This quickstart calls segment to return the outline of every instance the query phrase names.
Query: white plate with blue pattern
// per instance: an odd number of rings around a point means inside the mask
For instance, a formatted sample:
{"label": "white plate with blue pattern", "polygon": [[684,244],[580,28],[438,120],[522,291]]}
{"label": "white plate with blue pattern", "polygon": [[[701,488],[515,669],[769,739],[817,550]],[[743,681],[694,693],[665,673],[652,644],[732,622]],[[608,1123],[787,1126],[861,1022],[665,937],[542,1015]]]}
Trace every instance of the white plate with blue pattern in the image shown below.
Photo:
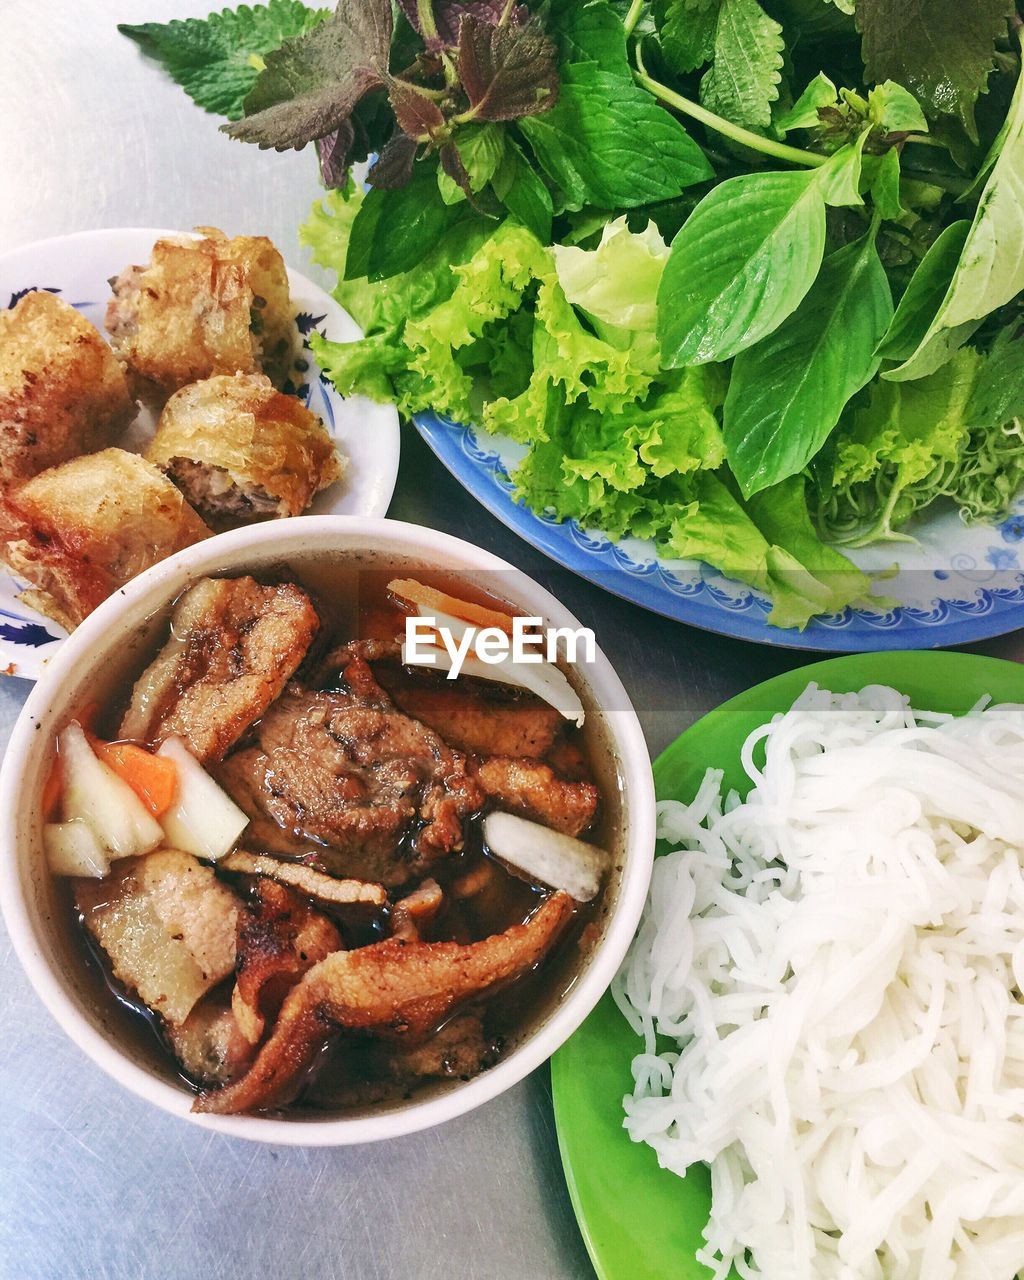
{"label": "white plate with blue pattern", "polygon": [[[47,289],[71,303],[103,333],[104,314],[110,294],[108,280],[128,264],[148,262],[154,242],[169,231],[133,228],[79,233],[26,245],[0,257],[0,308],[12,307],[26,290]],[[311,514],[346,514],[373,517],[385,515],[396,483],[399,458],[400,427],[394,406],[376,404],[361,397],[341,398],[324,378],[310,355],[309,369],[298,395],[324,422],[348,460],[345,478],[313,499]],[[3,672],[35,680],[67,634],[57,624],[19,603],[18,595],[24,584],[0,571],[0,668]],[[336,301],[306,277],[289,269],[290,290],[304,338],[314,329],[335,341],[352,341],[362,336],[358,326]],[[146,409],[117,444],[139,452],[153,431],[153,417]]]}
{"label": "white plate with blue pattern", "polygon": [[775,646],[838,652],[931,648],[969,643],[1024,627],[1024,494],[1008,518],[997,524],[965,525],[951,506],[920,518],[911,528],[917,542],[881,544],[853,552],[850,557],[866,571],[898,570],[875,589],[897,605],[875,611],[848,608],[839,614],[816,617],[803,631],[776,628],[766,622],[771,605],[767,596],[698,562],[661,558],[652,543],[631,539],[615,542],[602,531],[534,512],[516,500],[511,476],[524,452],[523,446],[432,414],[420,414],[414,419],[419,432],[450,471],[496,517],[556,562],[619,596],[658,613],[707,630]]}

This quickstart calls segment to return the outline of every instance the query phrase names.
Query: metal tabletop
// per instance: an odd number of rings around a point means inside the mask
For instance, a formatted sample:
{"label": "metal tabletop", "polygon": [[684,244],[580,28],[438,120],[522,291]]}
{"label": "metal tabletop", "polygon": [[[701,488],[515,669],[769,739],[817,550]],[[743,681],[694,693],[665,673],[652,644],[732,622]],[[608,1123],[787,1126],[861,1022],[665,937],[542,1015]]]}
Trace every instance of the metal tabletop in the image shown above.
{"label": "metal tabletop", "polygon": [[[64,1036],[32,993],[4,935],[0,934],[0,1277],[21,1280],[151,1280],[262,1275],[360,1280],[569,1280],[593,1276],[561,1176],[546,1067],[484,1108],[435,1130],[382,1144],[348,1149],[283,1149],[226,1139],[166,1115],[117,1087]],[[115,29],[115,24],[206,14],[213,0],[0,0],[0,251],[44,237],[102,226],[212,226],[271,235],[289,262],[330,285],[298,246],[296,230],[318,192],[313,155],[265,153],[230,141]],[[646,613],[556,569],[497,522],[449,476],[409,428],[390,516],[442,529],[496,552],[554,590],[585,624],[592,625],[635,703],[653,755],[702,714],[737,692],[814,656],[755,646],[703,633]],[[18,679],[0,679],[0,745],[4,745],[30,686]],[[1024,642],[1015,635],[977,646],[979,651],[1021,660]]]}

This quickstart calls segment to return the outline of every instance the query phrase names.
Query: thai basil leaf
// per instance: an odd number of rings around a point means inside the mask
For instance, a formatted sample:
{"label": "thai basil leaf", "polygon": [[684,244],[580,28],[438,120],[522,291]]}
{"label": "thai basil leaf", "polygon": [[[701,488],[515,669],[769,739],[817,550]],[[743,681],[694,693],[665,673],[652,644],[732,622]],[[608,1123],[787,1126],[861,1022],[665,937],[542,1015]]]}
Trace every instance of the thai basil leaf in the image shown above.
{"label": "thai basil leaf", "polygon": [[352,226],[345,266],[345,280],[365,277],[372,283],[412,269],[426,257],[454,222],[465,215],[466,205],[447,206],[438,192],[436,163],[422,161],[415,165],[412,178],[406,185],[396,190],[370,189],[363,198]]}
{"label": "thai basil leaf", "polygon": [[891,324],[876,353],[884,359],[902,361],[908,359],[919,346],[947,291],[963,250],[970,227],[968,220],[961,220],[944,229],[930,247],[915,271],[898,305]]}
{"label": "thai basil leaf", "polygon": [[1010,123],[1001,149],[984,188],[952,280],[932,320],[916,349],[899,368],[885,375],[896,380],[919,377],[933,370],[975,330],[984,318],[1024,289],[1024,74],[1018,80],[1009,114]]}
{"label": "thai basil leaf", "polygon": [[895,220],[904,213],[900,193],[900,177],[901,169],[899,152],[894,146],[876,159],[870,179],[870,192],[875,209],[884,220]]}
{"label": "thai basil leaf", "polygon": [[530,230],[544,245],[550,240],[553,212],[553,206],[550,192],[516,143],[506,133],[504,158],[492,181],[492,188],[497,198],[517,221]]}
{"label": "thai basil leaf", "polygon": [[790,109],[775,120],[776,128],[783,132],[816,127],[822,124],[818,108],[836,105],[838,98],[836,86],[824,72],[820,72],[810,83]]}
{"label": "thai basil leaf", "polygon": [[863,200],[859,191],[862,169],[864,147],[869,131],[864,130],[855,141],[847,144],[834,153],[824,165],[815,171],[814,175],[826,204],[835,207],[863,205]]}
{"label": "thai basil leaf", "polygon": [[643,89],[590,63],[566,66],[558,104],[542,114],[526,117],[518,123],[546,174],[565,192],[567,208],[575,210],[588,203],[604,208],[631,208],[673,198],[685,188],[714,176],[706,157],[684,128]]}
{"label": "thai basil leaf", "polygon": [[892,301],[887,277],[871,234],[843,247],[825,258],[820,274],[798,309],[769,338],[739,354],[734,363],[724,410],[724,431],[729,463],[745,497],[802,471],[824,444],[849,399],[873,377],[880,363],[874,351],[892,316]]}
{"label": "thai basil leaf", "polygon": [[797,308],[820,268],[825,241],[825,205],[819,184],[812,173],[771,172],[733,177],[714,188],[698,205],[674,240],[658,294],[658,335],[665,366],[672,367],[727,359],[759,342]]}

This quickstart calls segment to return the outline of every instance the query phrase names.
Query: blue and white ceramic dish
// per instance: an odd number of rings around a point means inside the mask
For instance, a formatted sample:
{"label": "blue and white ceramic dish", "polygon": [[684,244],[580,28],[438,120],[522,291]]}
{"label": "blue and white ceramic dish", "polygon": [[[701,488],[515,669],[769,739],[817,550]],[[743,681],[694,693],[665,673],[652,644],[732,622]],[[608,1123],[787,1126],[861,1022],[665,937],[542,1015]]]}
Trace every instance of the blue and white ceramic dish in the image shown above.
{"label": "blue and white ceramic dish", "polygon": [[516,501],[510,476],[524,451],[520,445],[428,413],[415,418],[418,431],[455,477],[496,517],[553,560],[615,594],[658,613],[707,630],[775,646],[836,652],[931,648],[969,643],[1024,627],[1024,494],[1009,518],[997,525],[965,526],[954,509],[920,520],[913,530],[917,542],[884,544],[853,552],[851,558],[867,571],[898,570],[879,584],[875,592],[897,602],[895,607],[873,611],[852,609],[813,620],[802,632],[767,625],[770,603],[765,595],[700,563],[659,558],[652,543],[631,539],[616,543],[600,531],[537,514]]}
{"label": "blue and white ceramic dish", "polygon": [[[153,229],[129,228],[79,233],[26,245],[0,257],[0,308],[10,307],[29,289],[46,289],[60,294],[103,332],[104,313],[110,294],[108,280],[128,264],[148,262],[153,243],[162,236],[176,233]],[[320,374],[312,357],[301,396],[312,411],[322,418],[348,462],[344,479],[316,497],[309,511],[314,514],[347,514],[374,517],[386,514],[398,471],[400,432],[396,409],[357,397],[342,399]],[[22,605],[17,598],[23,584],[0,570],[0,669],[7,673],[35,680],[67,634],[57,624]],[[304,276],[289,269],[290,292],[298,311],[299,329],[305,334],[316,328],[335,341],[351,341],[362,336],[357,324],[330,296]],[[118,445],[140,452],[153,431],[153,417],[144,409]]]}

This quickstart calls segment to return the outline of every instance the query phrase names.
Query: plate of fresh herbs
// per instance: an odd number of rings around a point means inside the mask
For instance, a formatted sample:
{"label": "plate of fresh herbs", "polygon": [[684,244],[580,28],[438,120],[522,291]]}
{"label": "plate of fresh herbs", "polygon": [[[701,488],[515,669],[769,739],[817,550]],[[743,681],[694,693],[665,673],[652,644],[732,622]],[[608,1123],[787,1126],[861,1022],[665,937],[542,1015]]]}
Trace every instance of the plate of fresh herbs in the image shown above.
{"label": "plate of fresh herbs", "polygon": [[510,526],[565,565],[648,607],[698,625],[763,641],[832,650],[957,644],[1024,625],[1024,502],[1024,86],[1020,74],[1021,3],[999,0],[599,0],[342,0],[335,12],[274,0],[197,20],[121,27],[237,139],[277,150],[314,144],[327,191],[301,232],[316,261],[338,273],[335,294],[366,333],[357,343],[312,339],[321,368],[340,392],[396,403],[468,489]]}

